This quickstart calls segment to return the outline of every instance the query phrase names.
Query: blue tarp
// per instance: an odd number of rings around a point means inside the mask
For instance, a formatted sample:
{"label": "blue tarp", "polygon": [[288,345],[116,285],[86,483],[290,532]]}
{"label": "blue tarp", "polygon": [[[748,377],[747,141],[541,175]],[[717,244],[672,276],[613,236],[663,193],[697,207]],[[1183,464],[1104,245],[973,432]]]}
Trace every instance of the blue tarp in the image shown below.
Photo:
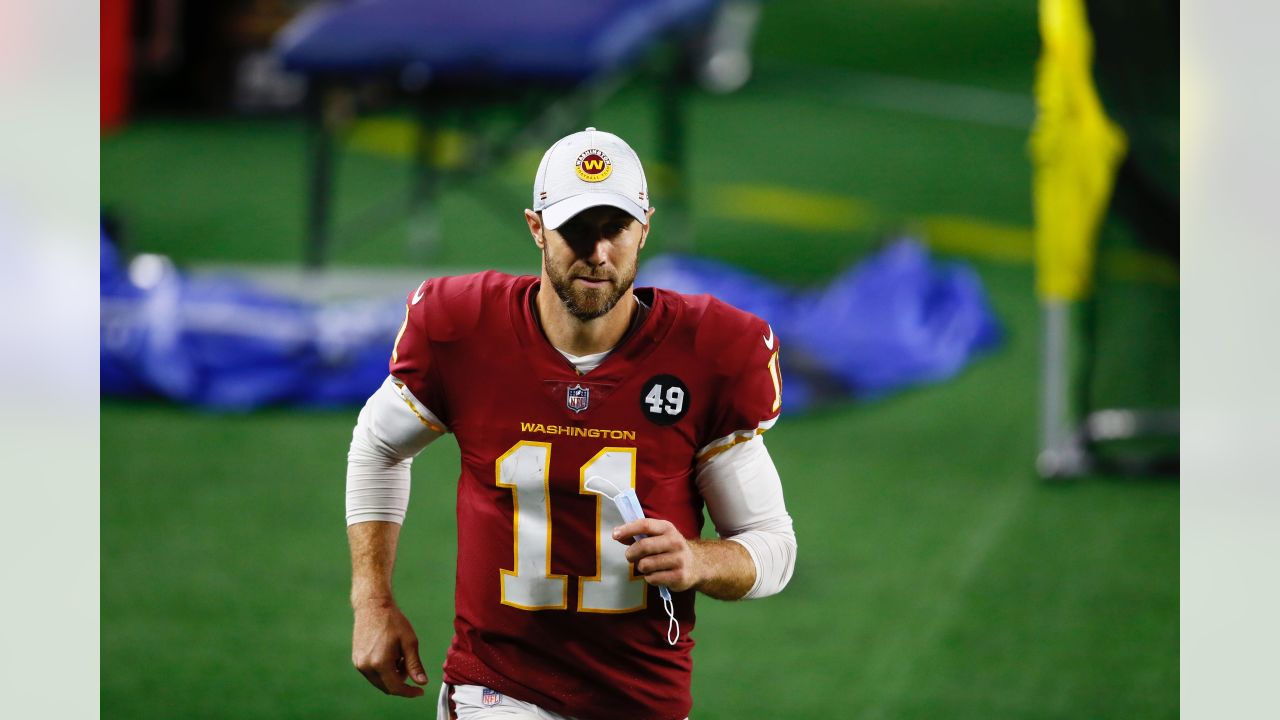
{"label": "blue tarp", "polygon": [[[316,304],[270,292],[231,276],[193,277],[180,272],[162,258],[147,256],[125,271],[115,250],[104,234],[101,244],[101,385],[104,396],[159,395],[181,402],[217,409],[241,410],[276,404],[345,405],[362,403],[386,375],[389,350],[403,317],[403,296],[368,301]],[[999,329],[975,272],[961,265],[933,263],[923,245],[909,240],[892,244],[821,288],[789,289],[715,261],[673,255],[647,260],[637,283],[692,293],[708,293],[768,320],[783,343],[784,404],[793,412],[825,399],[878,396],[906,386],[941,380],[956,374],[978,352],[998,343]]]}
{"label": "blue tarp", "polygon": [[783,352],[784,405],[792,412],[816,402],[844,395],[871,399],[908,386],[943,380],[956,374],[978,353],[998,345],[1001,331],[975,271],[958,263],[936,263],[924,245],[908,238],[894,242],[821,287],[791,290],[713,260],[673,256],[650,259],[639,276],[640,283],[690,293],[707,292],[730,304],[753,313],[770,323],[786,348]]}
{"label": "blue tarp", "polygon": [[216,409],[245,410],[273,404],[342,405],[361,404],[386,376],[390,347],[404,315],[403,297],[333,304],[314,304],[272,293],[231,276],[193,277],[179,272],[162,259],[151,255],[137,274],[146,276],[141,282],[132,281],[116,261],[116,252],[104,238],[102,245],[101,304],[101,393],[116,396],[160,395],[177,401]]}

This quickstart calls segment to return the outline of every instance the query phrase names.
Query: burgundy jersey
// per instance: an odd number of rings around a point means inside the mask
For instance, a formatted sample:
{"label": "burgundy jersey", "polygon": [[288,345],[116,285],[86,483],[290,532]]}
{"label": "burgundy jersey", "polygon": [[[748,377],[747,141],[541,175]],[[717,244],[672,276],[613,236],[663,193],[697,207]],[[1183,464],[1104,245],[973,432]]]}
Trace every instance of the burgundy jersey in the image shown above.
{"label": "burgundy jersey", "polygon": [[454,433],[460,448],[455,634],[443,669],[446,683],[482,685],[561,714],[581,718],[673,720],[689,714],[694,591],[672,593],[681,634],[675,647],[667,643],[668,620],[657,591],[637,576],[610,532],[624,521],[612,502],[585,487],[634,487],[647,517],[669,520],[688,538],[702,533],[703,504],[693,479],[697,460],[764,431],[778,415],[781,393],[776,340],[766,322],[707,296],[690,296],[648,287],[635,292],[649,310],[599,366],[583,376],[544,337],[533,309],[539,278],[487,273],[429,280],[410,296],[406,324],[396,342],[389,370]]}

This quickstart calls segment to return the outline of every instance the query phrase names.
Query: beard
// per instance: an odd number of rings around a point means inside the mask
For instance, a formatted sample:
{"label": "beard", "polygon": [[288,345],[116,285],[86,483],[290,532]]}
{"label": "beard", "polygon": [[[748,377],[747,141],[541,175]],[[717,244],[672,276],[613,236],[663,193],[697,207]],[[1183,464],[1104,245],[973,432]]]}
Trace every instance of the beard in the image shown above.
{"label": "beard", "polygon": [[634,282],[636,274],[636,268],[634,264],[629,267],[620,268],[617,274],[611,277],[597,277],[583,272],[577,275],[595,280],[607,280],[609,284],[600,288],[582,287],[574,283],[572,274],[561,274],[548,260],[544,251],[544,267],[554,290],[570,314],[580,321],[594,320],[606,314],[615,307],[617,303]]}

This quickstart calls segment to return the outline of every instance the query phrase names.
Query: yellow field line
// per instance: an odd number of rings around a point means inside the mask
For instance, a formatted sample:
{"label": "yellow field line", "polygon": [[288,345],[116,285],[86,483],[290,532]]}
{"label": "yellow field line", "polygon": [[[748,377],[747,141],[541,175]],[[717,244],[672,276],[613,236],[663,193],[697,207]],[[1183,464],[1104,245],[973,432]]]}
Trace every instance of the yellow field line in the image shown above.
{"label": "yellow field line", "polygon": [[[353,123],[344,140],[346,145],[351,149],[369,154],[399,159],[412,158],[417,146],[417,127],[412,121],[400,118],[375,118],[361,119]],[[469,135],[457,130],[445,128],[437,131],[429,153],[430,165],[445,169],[456,169],[465,165]]]}
{"label": "yellow field line", "polygon": [[[819,193],[783,186],[755,184],[724,184],[709,187],[700,210],[719,218],[753,222],[806,232],[855,232],[887,227],[893,219],[868,200],[846,195]],[[1028,227],[994,222],[974,217],[950,215],[927,215],[909,219],[904,223],[908,230],[918,233],[930,247],[940,252],[1011,264],[1031,264],[1034,258],[1032,229]],[[414,122],[400,118],[364,118],[353,124],[345,143],[354,150],[394,158],[411,158],[417,143]],[[1179,284],[1177,265],[1163,256],[1133,248],[1109,248],[1100,255],[1100,270],[1113,279],[1170,286]],[[465,165],[468,136],[460,131],[441,129],[431,153],[432,165],[454,170]],[[651,163],[649,174],[658,178],[664,169]]]}
{"label": "yellow field line", "polygon": [[[855,197],[807,192],[785,187],[754,185],[721,185],[711,189],[707,211],[718,217],[751,221],[802,231],[849,232],[875,229],[886,225],[886,214],[878,211],[872,203]],[[997,262],[1026,265],[1034,262],[1033,231],[1028,227],[994,222],[974,217],[950,215],[927,215],[908,220],[904,224],[936,251]],[[1179,283],[1178,269],[1175,263],[1160,255],[1135,248],[1107,248],[1100,256],[1100,270],[1111,278],[1132,282],[1173,286]]]}
{"label": "yellow field line", "polygon": [[780,186],[746,185],[721,185],[710,188],[708,212],[720,217],[761,222],[766,224],[811,231],[854,231],[869,226],[876,216],[870,203],[851,197],[808,192]]}

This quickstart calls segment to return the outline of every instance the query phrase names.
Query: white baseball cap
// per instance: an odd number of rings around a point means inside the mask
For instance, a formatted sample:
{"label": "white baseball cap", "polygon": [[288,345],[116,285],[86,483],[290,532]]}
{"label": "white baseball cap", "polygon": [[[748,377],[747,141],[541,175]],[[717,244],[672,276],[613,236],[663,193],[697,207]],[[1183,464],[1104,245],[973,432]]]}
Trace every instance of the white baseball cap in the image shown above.
{"label": "white baseball cap", "polygon": [[605,205],[623,209],[644,225],[648,222],[649,199],[646,179],[638,156],[626,142],[614,134],[588,127],[583,131],[566,136],[551,146],[543,156],[535,178],[533,190],[533,209],[542,213],[543,225],[549,229],[555,229],[570,218],[588,208]]}

